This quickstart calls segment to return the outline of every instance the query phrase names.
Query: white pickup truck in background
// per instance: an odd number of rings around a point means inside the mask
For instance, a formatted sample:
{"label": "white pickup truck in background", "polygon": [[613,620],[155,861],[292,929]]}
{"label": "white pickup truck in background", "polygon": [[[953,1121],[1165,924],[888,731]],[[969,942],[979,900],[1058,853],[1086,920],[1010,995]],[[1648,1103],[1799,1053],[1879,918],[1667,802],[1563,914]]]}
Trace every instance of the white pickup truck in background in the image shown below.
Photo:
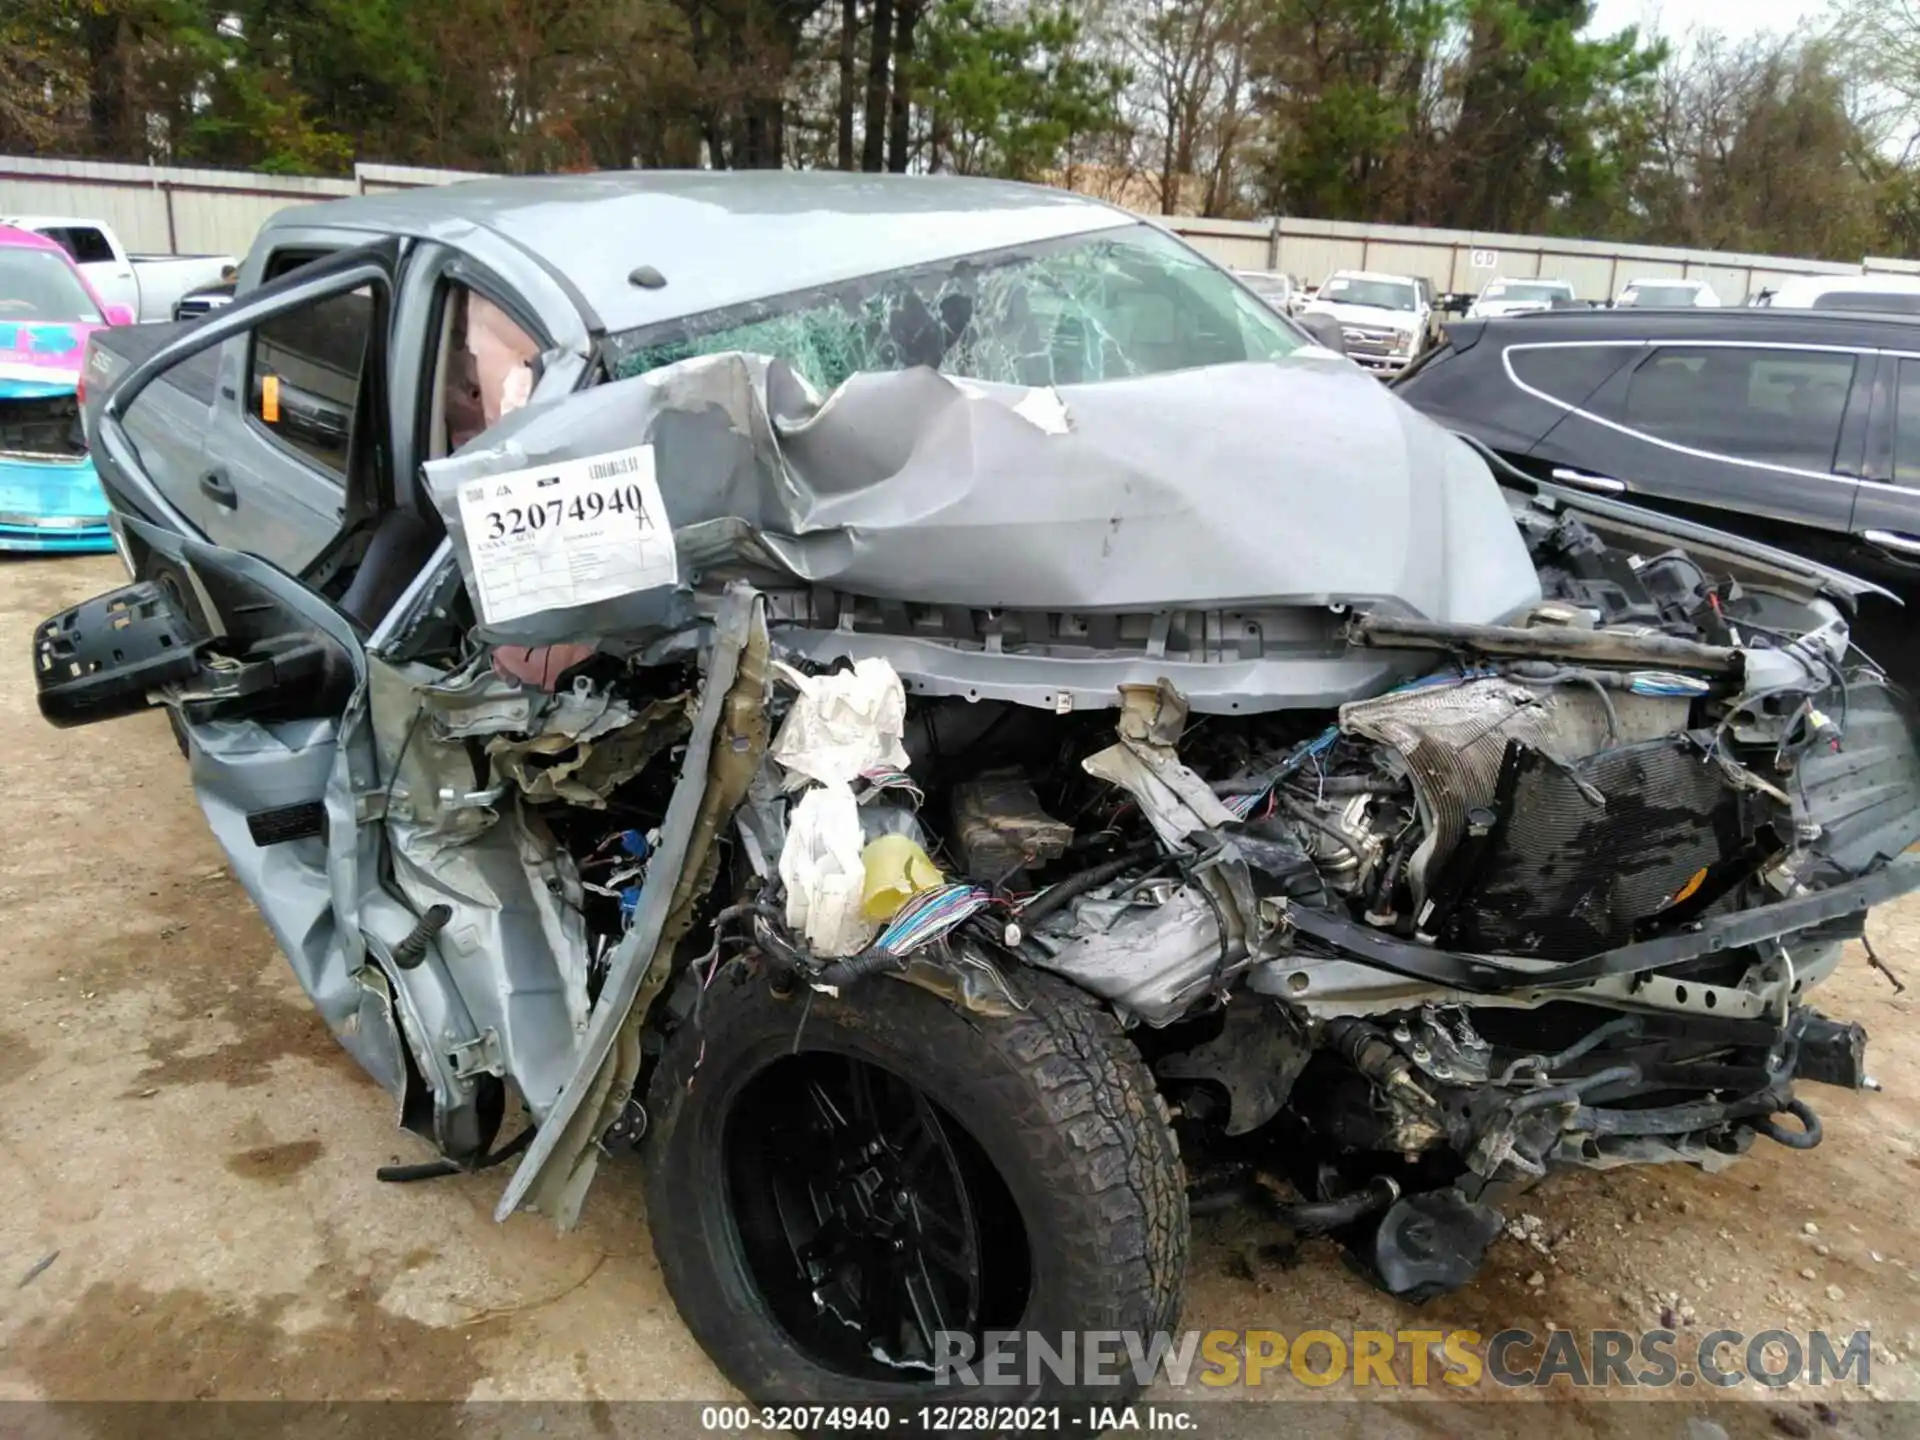
{"label": "white pickup truck in background", "polygon": [[1333,273],[1299,312],[1304,316],[1318,314],[1331,315],[1341,324],[1347,357],[1383,378],[1393,378],[1438,339],[1436,302],[1432,282],[1424,276],[1387,274],[1355,270],[1340,270]]}
{"label": "white pickup truck in background", "polygon": [[105,305],[126,305],[142,323],[171,320],[174,303],[191,290],[221,282],[225,271],[235,263],[232,256],[208,255],[178,256],[130,254],[109,225],[96,219],[56,216],[0,217],[0,224],[35,232],[59,244],[71,256]]}

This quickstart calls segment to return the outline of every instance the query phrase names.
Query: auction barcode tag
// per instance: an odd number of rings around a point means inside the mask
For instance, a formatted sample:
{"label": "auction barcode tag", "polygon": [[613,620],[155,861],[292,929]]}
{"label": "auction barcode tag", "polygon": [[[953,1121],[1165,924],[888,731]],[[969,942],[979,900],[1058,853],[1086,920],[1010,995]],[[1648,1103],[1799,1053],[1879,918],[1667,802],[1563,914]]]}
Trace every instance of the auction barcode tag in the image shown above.
{"label": "auction barcode tag", "polygon": [[478,593],[475,598],[484,623],[500,623],[549,610],[581,605],[678,583],[677,562],[671,530],[656,479],[654,447],[649,445],[466,481],[459,487],[458,504]]}

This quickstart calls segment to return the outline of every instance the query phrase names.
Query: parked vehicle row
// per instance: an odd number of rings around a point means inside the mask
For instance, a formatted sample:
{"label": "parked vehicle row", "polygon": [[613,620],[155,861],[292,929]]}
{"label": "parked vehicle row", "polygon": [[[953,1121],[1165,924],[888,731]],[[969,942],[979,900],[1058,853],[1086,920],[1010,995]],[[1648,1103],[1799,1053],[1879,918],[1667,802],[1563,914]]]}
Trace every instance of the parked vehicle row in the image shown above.
{"label": "parked vehicle row", "polygon": [[[1346,270],[1336,271],[1307,299],[1288,277],[1267,272],[1240,272],[1243,280],[1285,312],[1303,317],[1325,314],[1341,324],[1344,351],[1350,359],[1385,379],[1393,379],[1439,343],[1450,312],[1475,321],[1545,311],[1597,308],[1579,300],[1571,282],[1549,277],[1492,279],[1477,296],[1436,296],[1431,281],[1423,276]],[[1616,308],[1716,308],[1720,301],[1706,282],[1632,280],[1611,303]]]}
{"label": "parked vehicle row", "polygon": [[[1176,1328],[1192,1208],[1255,1201],[1298,1230],[1337,1234],[1363,1275],[1409,1301],[1466,1283],[1504,1229],[1502,1209],[1547,1173],[1634,1163],[1726,1164],[1762,1140],[1807,1150],[1820,1135],[1808,1085],[1863,1086],[1865,1033],[1810,1007],[1869,906],[1920,885],[1920,750],[1889,688],[1849,652],[1845,611],[1864,586],[1817,563],[1552,481],[1505,475],[1178,240],[1118,209],[1050,190],[934,177],[660,173],[479,182],[280,212],[259,235],[232,305],[187,325],[95,332],[86,420],[134,583],[48,618],[34,636],[38,703],[55,724],[87,724],[163,704],[178,724],[208,823],[325,1021],[451,1174],[518,1161],[498,1208],[575,1217],[604,1145],[638,1144],[657,1258],[690,1330],[731,1381],[758,1403],[954,1399],[933,1368],[951,1338]],[[1317,297],[1412,355],[1433,298],[1403,276],[1336,274]],[[1015,1352],[963,1397],[1044,1404],[1128,1397]],[[1556,335],[1556,313],[1459,325],[1425,387],[1507,331]],[[1796,350],[1750,392],[1793,416],[1830,373]],[[1537,383],[1587,404],[1600,363],[1578,356]]]}
{"label": "parked vehicle row", "polygon": [[[1581,299],[1571,281],[1551,276],[1490,278],[1477,293],[1448,293],[1431,302],[1440,315],[1456,315],[1471,319],[1491,319],[1549,309],[1719,309],[1724,303],[1709,281],[1674,277],[1638,277],[1628,280],[1611,299]],[[1754,293],[1744,304],[1751,307],[1862,311],[1881,314],[1920,314],[1920,276],[1882,271],[1862,274],[1817,274],[1791,277]],[[1281,271],[1236,270],[1241,280],[1285,315],[1299,315],[1319,294],[1319,289]],[[1423,287],[1431,299],[1431,283],[1418,276],[1373,274],[1369,278]],[[1369,272],[1338,271],[1329,279],[1350,283]]]}
{"label": "parked vehicle row", "polygon": [[232,256],[204,255],[145,255],[129,253],[111,226],[96,219],[65,216],[0,217],[0,224],[42,235],[67,252],[105,304],[124,307],[143,323],[172,320],[175,303],[187,292],[220,281],[233,262]]}

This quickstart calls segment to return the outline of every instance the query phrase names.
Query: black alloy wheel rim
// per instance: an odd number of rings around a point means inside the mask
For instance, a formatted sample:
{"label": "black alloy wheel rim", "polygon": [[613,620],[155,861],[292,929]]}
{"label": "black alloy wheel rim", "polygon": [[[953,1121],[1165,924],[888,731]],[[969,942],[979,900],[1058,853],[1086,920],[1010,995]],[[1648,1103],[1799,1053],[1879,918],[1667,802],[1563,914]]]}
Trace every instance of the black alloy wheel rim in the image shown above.
{"label": "black alloy wheel rim", "polygon": [[729,1205],[749,1277],[788,1337],[817,1364],[850,1377],[912,1383],[932,1380],[937,1361],[954,1353],[955,1341],[935,1337],[965,1333],[978,1346],[983,1330],[1017,1325],[1029,1292],[1030,1255],[1019,1213],[1003,1181],[973,1138],[914,1084],[877,1064],[820,1050],[782,1058],[744,1085],[727,1118],[723,1141]]}

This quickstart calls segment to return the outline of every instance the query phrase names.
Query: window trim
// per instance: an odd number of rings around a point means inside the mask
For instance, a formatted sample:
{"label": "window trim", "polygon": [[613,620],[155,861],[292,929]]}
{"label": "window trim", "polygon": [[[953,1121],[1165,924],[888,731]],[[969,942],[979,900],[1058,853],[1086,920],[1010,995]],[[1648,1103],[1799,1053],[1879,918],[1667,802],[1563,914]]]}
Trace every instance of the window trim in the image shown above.
{"label": "window trim", "polygon": [[[251,326],[245,333],[246,343],[242,359],[242,380],[237,401],[243,424],[250,435],[263,439],[345,497],[353,486],[351,468],[363,421],[361,410],[369,372],[375,364],[374,348],[384,331],[383,317],[391,313],[392,281],[368,282],[374,292],[374,322],[369,329],[356,386],[355,409],[346,439],[347,472],[342,475],[322,466],[310,455],[285,440],[255,416],[251,408],[255,353],[260,325]],[[321,297],[325,301],[354,293],[350,290]],[[379,405],[363,407],[378,412]],[[268,319],[284,318],[284,313]]]}
{"label": "window trim", "polygon": [[1649,342],[1639,341],[1569,341],[1564,342],[1537,342],[1508,345],[1501,350],[1502,363],[1510,383],[1527,394],[1546,401],[1566,411],[1594,419],[1599,418],[1587,414],[1581,407],[1621,374],[1621,364],[1617,361],[1611,370],[1577,403],[1550,395],[1543,390],[1520,379],[1510,357],[1514,351],[1577,349],[1641,349]]}
{"label": "window trim", "polygon": [[1828,471],[1816,471],[1696,448],[1669,441],[1553,397],[1522,381],[1513,369],[1510,357],[1514,350],[1606,346],[1711,348],[1845,354],[1855,357],[1854,386],[1859,383],[1859,361],[1867,357],[1899,353],[1869,347],[1785,342],[1731,341],[1644,337],[1630,340],[1533,342],[1503,347],[1501,361],[1510,382],[1520,390],[1563,411],[1646,444],[1690,457],[1786,475],[1845,484],[1878,483]]}

